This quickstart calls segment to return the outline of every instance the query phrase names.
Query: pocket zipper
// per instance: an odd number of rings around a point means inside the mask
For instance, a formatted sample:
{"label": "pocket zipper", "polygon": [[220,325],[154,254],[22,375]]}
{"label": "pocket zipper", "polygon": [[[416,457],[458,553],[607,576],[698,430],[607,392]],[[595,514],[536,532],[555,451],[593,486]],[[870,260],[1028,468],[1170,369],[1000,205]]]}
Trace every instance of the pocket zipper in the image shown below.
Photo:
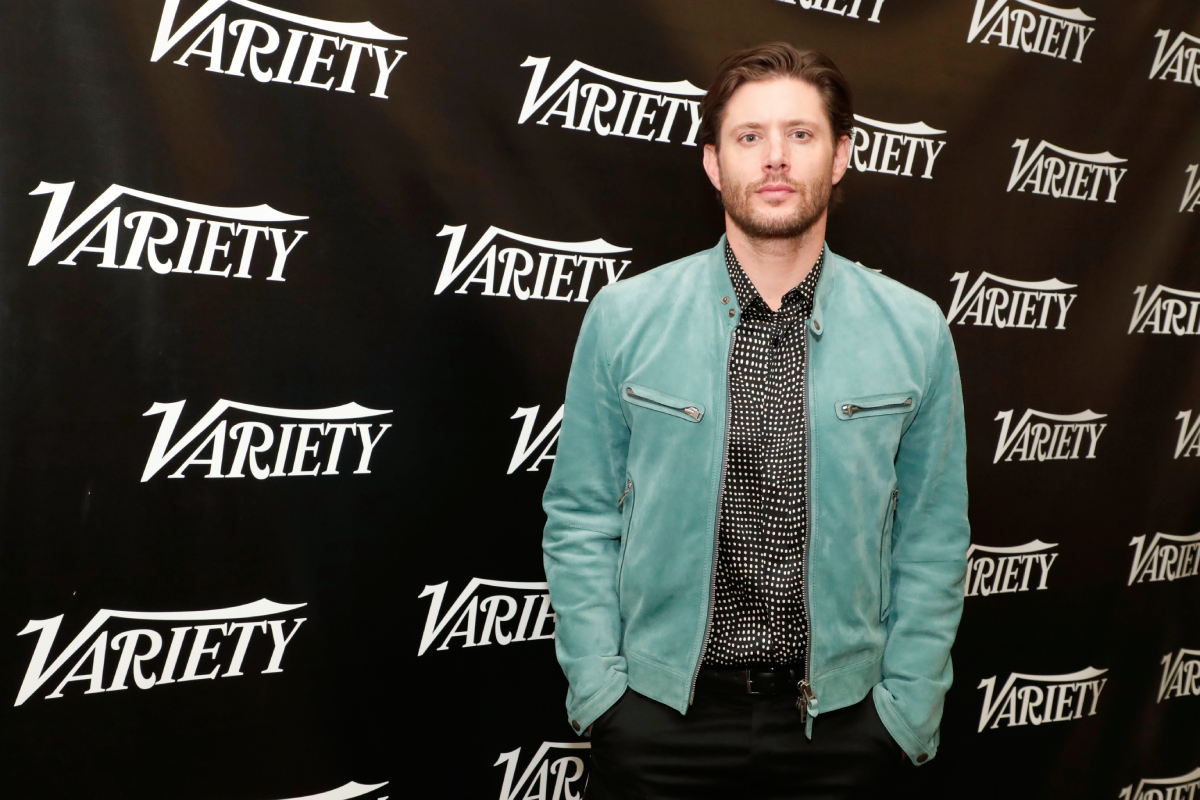
{"label": "pocket zipper", "polygon": [[627,479],[627,483],[618,501],[617,506],[618,508],[622,507],[630,490],[631,490],[633,484],[631,479]]}
{"label": "pocket zipper", "polygon": [[625,393],[629,396],[644,402],[684,413],[696,421],[700,421],[704,413],[694,406],[682,407],[674,406],[649,399],[634,392],[633,388],[627,388]]}
{"label": "pocket zipper", "polygon": [[852,404],[843,404],[841,409],[850,419],[854,414],[865,411],[874,411],[895,408],[907,407],[911,406],[913,401],[911,397],[901,402],[874,406],[864,407]]}

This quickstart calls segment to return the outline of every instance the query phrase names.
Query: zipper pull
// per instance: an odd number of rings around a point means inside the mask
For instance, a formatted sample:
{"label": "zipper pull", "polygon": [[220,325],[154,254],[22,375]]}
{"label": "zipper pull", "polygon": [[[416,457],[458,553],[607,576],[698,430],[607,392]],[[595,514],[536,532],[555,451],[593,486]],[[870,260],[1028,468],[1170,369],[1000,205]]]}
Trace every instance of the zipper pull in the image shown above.
{"label": "zipper pull", "polygon": [[893,490],[892,497],[893,511],[897,510],[898,502],[898,488]]}
{"label": "zipper pull", "polygon": [[807,680],[801,680],[797,685],[799,695],[796,702],[797,709],[800,713],[802,723],[806,722],[809,714],[809,707],[816,702],[816,696]]}
{"label": "zipper pull", "polygon": [[844,412],[848,418],[852,417],[856,413],[861,410],[861,407],[851,404],[844,404],[842,407],[843,414]]}
{"label": "zipper pull", "polygon": [[627,496],[633,485],[631,479],[628,479],[625,488],[620,497],[617,504],[618,508],[621,508]]}

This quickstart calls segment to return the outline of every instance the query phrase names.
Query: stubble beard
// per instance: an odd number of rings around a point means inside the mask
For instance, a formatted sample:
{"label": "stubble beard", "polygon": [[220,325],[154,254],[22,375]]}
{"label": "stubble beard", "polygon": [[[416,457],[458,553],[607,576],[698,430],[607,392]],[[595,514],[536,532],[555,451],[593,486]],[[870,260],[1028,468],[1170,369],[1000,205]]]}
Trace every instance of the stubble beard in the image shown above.
{"label": "stubble beard", "polygon": [[[823,175],[808,183],[801,183],[788,178],[766,177],[749,185],[723,182],[721,195],[724,208],[731,219],[748,238],[764,240],[792,239],[804,237],[828,207],[832,191],[832,177]],[[753,202],[757,190],[770,183],[784,183],[794,190],[799,200],[792,213],[785,216],[766,215],[756,211]]]}

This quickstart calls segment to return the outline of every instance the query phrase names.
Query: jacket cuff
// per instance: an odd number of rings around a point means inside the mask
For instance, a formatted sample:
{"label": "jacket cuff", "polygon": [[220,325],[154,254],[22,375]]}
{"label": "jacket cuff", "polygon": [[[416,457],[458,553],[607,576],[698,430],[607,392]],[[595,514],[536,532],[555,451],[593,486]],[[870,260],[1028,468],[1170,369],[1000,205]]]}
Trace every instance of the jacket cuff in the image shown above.
{"label": "jacket cuff", "polygon": [[935,757],[939,738],[936,730],[928,743],[922,741],[909,727],[895,707],[894,702],[889,693],[880,683],[873,688],[873,699],[880,718],[889,732],[915,765],[920,766]]}
{"label": "jacket cuff", "polygon": [[568,704],[568,721],[573,731],[579,736],[584,736],[594,721],[619,700],[626,690],[628,683],[628,675],[624,672],[617,672],[612,679],[593,695],[582,702]]}

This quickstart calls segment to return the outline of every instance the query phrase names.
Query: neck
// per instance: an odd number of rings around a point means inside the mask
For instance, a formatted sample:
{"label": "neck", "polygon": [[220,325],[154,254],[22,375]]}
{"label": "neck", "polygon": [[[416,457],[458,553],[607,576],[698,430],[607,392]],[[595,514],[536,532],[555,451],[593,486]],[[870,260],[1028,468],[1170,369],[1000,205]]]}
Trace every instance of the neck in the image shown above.
{"label": "neck", "polygon": [[784,295],[806,278],[820,256],[825,240],[827,213],[822,213],[809,229],[799,236],[790,238],[763,238],[748,236],[726,213],[726,231],[729,244],[743,269],[770,309],[778,311]]}

